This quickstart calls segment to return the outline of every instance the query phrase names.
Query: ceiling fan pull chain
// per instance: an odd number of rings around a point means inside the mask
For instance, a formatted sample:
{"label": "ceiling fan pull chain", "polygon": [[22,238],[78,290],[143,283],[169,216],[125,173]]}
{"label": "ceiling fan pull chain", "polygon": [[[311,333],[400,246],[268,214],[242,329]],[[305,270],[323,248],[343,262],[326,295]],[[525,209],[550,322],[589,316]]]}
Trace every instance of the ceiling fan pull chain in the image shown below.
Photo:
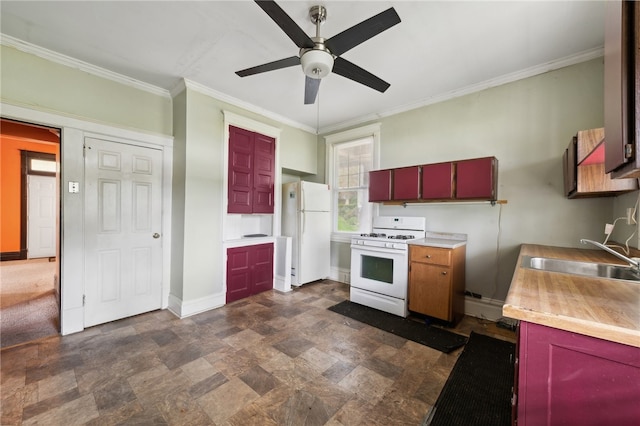
{"label": "ceiling fan pull chain", "polygon": [[316,130],[316,135],[319,135],[319,123],[320,105],[320,96],[319,89],[317,95],[317,100],[316,105],[317,103]]}

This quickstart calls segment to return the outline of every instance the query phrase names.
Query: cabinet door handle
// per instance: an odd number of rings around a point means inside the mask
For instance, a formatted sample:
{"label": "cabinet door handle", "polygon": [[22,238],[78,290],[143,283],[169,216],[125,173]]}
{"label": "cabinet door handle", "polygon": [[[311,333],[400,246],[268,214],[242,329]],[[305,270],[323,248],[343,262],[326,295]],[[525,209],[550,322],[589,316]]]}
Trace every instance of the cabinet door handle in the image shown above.
{"label": "cabinet door handle", "polygon": [[441,274],[443,275],[447,275],[447,272],[446,271],[442,271]]}
{"label": "cabinet door handle", "polygon": [[429,259],[431,258],[431,255],[426,255],[425,257]]}

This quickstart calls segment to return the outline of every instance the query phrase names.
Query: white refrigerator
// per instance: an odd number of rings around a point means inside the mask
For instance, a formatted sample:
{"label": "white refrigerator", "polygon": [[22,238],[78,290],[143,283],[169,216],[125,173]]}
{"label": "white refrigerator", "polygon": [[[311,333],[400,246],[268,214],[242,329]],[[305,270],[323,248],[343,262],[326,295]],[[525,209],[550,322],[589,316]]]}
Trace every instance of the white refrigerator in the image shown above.
{"label": "white refrigerator", "polygon": [[330,238],[331,234],[330,191],[328,185],[301,181],[283,184],[282,204],[282,234],[292,238],[291,284],[297,286],[317,280],[328,278],[330,269]]}

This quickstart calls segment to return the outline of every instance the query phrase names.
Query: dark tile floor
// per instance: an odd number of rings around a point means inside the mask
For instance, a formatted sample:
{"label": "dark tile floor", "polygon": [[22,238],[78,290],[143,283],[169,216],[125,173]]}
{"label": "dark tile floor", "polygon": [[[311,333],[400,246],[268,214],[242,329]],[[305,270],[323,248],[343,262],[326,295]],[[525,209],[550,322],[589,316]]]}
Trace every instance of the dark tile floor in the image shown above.
{"label": "dark tile floor", "polygon": [[[419,425],[439,394],[461,350],[446,354],[346,318],[325,308],[348,298],[348,286],[330,280],[306,285],[287,294],[267,292],[182,320],[167,311],[158,311],[88,329],[83,332],[63,337],[51,337],[28,344],[5,349],[1,353],[1,424],[86,425],[138,424],[223,425]],[[484,321],[466,317],[454,330],[465,335],[472,330],[508,339],[512,337]]]}

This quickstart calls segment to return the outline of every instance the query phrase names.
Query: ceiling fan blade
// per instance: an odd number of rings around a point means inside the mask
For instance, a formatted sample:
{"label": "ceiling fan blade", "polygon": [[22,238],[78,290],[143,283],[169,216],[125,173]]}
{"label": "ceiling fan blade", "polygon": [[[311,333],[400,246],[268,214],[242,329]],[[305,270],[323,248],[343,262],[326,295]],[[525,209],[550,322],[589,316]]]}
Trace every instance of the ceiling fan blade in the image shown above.
{"label": "ceiling fan blade", "polygon": [[306,76],[305,83],[305,95],[304,104],[314,104],[316,99],[319,87],[321,81],[320,79],[316,79]]}
{"label": "ceiling fan blade", "polygon": [[265,72],[293,66],[300,65],[300,58],[296,56],[283,59],[260,65],[242,70],[236,72],[237,76],[244,77]]}
{"label": "ceiling fan blade", "polygon": [[390,86],[390,84],[356,65],[340,57],[334,59],[334,63],[332,72],[367,86],[380,92],[385,92]]}
{"label": "ceiling fan blade", "polygon": [[401,22],[400,18],[393,7],[392,7],[326,40],[325,44],[329,49],[332,54],[338,56],[393,26]]}
{"label": "ceiling fan blade", "polygon": [[315,45],[312,40],[278,4],[273,1],[259,0],[254,0],[287,35],[299,48],[311,48]]}

